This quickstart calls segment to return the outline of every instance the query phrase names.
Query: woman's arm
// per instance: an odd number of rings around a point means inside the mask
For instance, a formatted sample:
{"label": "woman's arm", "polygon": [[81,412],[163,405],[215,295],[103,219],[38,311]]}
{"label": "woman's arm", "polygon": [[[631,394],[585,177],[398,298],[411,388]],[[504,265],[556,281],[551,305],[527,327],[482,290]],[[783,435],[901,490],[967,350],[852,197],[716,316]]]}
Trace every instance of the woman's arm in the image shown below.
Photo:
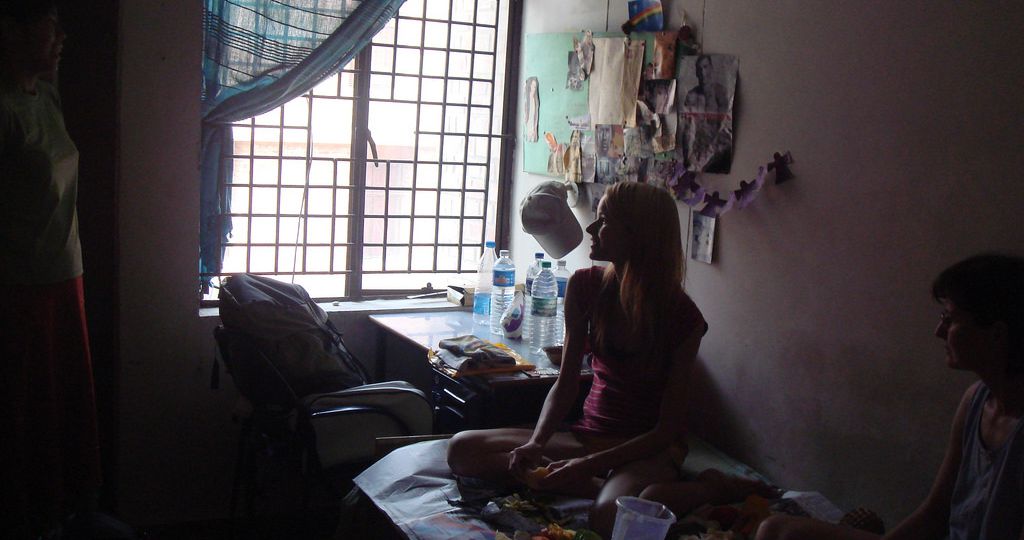
{"label": "woman's arm", "polygon": [[561,462],[552,468],[551,474],[539,484],[543,487],[551,487],[600,474],[628,462],[650,457],[666,449],[673,443],[681,439],[685,432],[688,387],[693,364],[705,329],[699,326],[672,353],[671,365],[657,424],[653,429],[612,448],[583,457]]}
{"label": "woman's arm", "polygon": [[567,286],[565,300],[565,331],[563,352],[558,376],[546,398],[541,411],[538,422],[529,441],[524,445],[512,451],[509,466],[513,471],[537,465],[543,448],[562,422],[575,402],[579,387],[580,374],[588,328],[585,305],[585,297],[587,293],[581,280],[570,278]]}
{"label": "woman's arm", "polygon": [[967,412],[980,382],[974,384],[964,393],[953,420],[951,435],[945,456],[929,494],[919,507],[884,538],[888,540],[923,539],[944,537],[949,531],[950,506],[954,487],[962,458],[963,435]]}

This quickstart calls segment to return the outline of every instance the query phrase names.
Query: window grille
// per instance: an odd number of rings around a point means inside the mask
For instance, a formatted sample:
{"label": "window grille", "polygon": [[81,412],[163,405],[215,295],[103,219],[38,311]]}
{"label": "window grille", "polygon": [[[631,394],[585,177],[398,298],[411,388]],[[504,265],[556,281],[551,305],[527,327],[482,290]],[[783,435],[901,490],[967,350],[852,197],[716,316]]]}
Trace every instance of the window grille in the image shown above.
{"label": "window grille", "polygon": [[[474,272],[483,242],[503,235],[508,211],[500,186],[508,183],[512,142],[500,134],[513,129],[520,9],[512,2],[496,0],[408,0],[394,18],[350,64],[300,97],[268,113],[233,124],[234,147],[223,159],[232,161],[233,175],[222,188],[230,193],[233,230],[226,243],[222,276],[240,272],[257,273],[300,284],[318,299],[361,299],[441,290],[457,275]],[[217,291],[212,290],[203,300],[215,300]]]}

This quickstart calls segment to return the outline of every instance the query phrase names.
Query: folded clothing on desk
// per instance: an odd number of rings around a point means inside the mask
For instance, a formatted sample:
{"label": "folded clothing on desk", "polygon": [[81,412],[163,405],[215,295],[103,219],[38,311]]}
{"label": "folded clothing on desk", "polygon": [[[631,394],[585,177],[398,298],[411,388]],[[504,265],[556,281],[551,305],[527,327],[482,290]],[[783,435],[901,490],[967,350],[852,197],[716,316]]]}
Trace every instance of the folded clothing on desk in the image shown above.
{"label": "folded clothing on desk", "polygon": [[528,370],[533,369],[535,366],[527,362],[514,351],[502,344],[488,341],[472,335],[467,335],[454,338],[441,340],[438,345],[440,350],[434,353],[439,362],[461,374],[473,374]]}

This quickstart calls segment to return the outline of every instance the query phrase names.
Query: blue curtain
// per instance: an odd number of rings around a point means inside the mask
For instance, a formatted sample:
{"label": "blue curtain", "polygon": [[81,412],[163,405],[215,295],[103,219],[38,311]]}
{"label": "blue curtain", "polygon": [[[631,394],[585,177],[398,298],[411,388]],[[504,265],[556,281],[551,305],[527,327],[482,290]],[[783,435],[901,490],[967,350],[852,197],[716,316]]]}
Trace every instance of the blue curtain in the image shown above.
{"label": "blue curtain", "polygon": [[204,54],[203,63],[200,216],[200,289],[205,293],[209,288],[211,278],[203,274],[220,272],[222,265],[224,242],[231,231],[229,189],[220,189],[221,179],[231,177],[231,160],[221,160],[222,153],[233,145],[230,123],[265,113],[301,95],[348,63],[397,12],[405,0],[204,0]]}

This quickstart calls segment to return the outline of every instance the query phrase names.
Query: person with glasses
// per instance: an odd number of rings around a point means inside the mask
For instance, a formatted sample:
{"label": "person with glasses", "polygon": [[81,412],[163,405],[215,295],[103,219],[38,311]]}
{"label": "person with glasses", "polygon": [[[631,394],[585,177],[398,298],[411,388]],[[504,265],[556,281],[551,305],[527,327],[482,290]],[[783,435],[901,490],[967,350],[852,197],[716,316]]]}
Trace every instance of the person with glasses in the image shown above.
{"label": "person with glasses", "polygon": [[[882,539],[944,538],[951,540],[1024,540],[1024,428],[1020,419],[1024,414],[1024,258],[1000,254],[982,254],[956,263],[939,274],[932,286],[932,295],[943,307],[934,335],[944,342],[945,362],[949,369],[973,372],[979,379],[967,389],[953,418],[951,436],[945,456],[929,494],[913,513]],[[843,540],[869,540],[880,536],[860,530],[791,516],[775,516],[762,523],[756,540],[838,539]]]}

